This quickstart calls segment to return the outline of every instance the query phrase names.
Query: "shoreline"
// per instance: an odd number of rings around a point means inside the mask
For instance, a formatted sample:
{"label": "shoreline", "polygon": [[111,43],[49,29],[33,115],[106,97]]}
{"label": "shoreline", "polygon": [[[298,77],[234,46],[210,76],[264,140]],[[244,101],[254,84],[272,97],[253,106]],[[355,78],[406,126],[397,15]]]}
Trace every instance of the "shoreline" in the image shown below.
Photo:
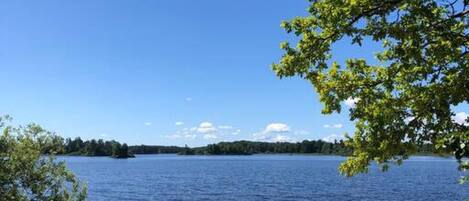
{"label": "shoreline", "polygon": [[[267,156],[271,155],[284,156],[333,156],[344,157],[348,157],[350,156],[333,154],[311,153],[266,153],[244,154],[189,154],[167,153],[152,153],[150,154],[135,154],[134,153],[132,157],[126,157],[129,158],[138,158],[138,156],[159,155],[171,155],[184,157],[187,156]],[[127,159],[125,158],[118,158],[111,156],[91,156],[87,155],[67,154],[57,154],[54,156],[67,157],[104,157],[118,159]],[[454,157],[450,155],[446,155],[432,154],[423,153],[421,154],[415,154],[408,156],[411,157],[417,156],[422,157],[432,157],[445,158],[449,158]]]}

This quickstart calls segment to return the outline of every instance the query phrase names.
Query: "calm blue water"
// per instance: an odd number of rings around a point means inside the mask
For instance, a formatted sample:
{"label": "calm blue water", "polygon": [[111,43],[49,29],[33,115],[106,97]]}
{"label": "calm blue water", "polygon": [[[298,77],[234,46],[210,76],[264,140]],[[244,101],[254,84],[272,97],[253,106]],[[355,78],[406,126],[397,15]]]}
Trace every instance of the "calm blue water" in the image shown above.
{"label": "calm blue water", "polygon": [[428,157],[415,157],[398,167],[391,167],[389,172],[383,173],[374,168],[368,174],[350,178],[344,178],[338,174],[337,167],[344,157],[328,156],[298,156],[276,155],[232,156],[188,156],[166,155],[138,155],[137,158],[120,160],[103,157],[61,157],[67,164],[80,178],[88,183],[89,191],[89,200],[220,200],[277,200],[281,201],[296,200],[429,200],[461,200],[469,198],[469,186],[456,183],[460,175],[457,169],[457,163],[451,159]]}

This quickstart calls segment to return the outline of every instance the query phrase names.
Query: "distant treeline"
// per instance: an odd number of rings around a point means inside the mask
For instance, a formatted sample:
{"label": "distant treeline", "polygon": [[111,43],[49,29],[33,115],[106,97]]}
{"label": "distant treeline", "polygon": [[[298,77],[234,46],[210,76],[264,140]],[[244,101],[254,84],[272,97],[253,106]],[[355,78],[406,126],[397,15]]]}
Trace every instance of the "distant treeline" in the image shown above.
{"label": "distant treeline", "polygon": [[332,142],[333,143],[320,140],[313,140],[309,141],[305,139],[304,141],[295,143],[285,142],[264,142],[242,141],[226,142],[222,142],[215,144],[211,144],[204,147],[193,148],[193,153],[189,152],[188,154],[197,154],[220,155],[241,155],[258,154],[281,153],[317,154],[338,155],[347,155],[351,154],[351,150],[345,146],[343,140]]}
{"label": "distant treeline", "polygon": [[117,158],[123,158],[134,157],[129,150],[128,145],[125,143],[122,144],[114,140],[109,141],[105,141],[101,139],[97,140],[93,139],[85,141],[78,137],[74,139],[68,138],[66,139],[64,145],[64,154],[76,155],[97,156],[109,156]]}
{"label": "distant treeline", "polygon": [[[240,155],[263,154],[289,153],[296,154],[313,154],[336,155],[342,155],[346,156],[351,154],[352,150],[346,146],[342,140],[330,142],[319,140],[305,140],[301,142],[294,143],[286,142],[267,142],[245,141],[222,142],[201,147],[190,148],[187,146],[183,147],[175,146],[163,146],[139,145],[129,146],[125,143],[122,144],[113,140],[109,141],[105,141],[101,139],[95,141],[95,139],[84,141],[79,137],[74,139],[68,138],[64,140],[58,136],[54,140],[56,144],[59,143],[62,147],[57,154],[92,156],[109,156],[119,158],[133,157],[133,154],[168,154],[193,155]],[[435,153],[433,146],[430,144],[425,144],[417,148],[417,154],[431,154]]]}
{"label": "distant treeline", "polygon": [[173,154],[190,155],[194,154],[203,155],[243,155],[256,154],[279,153],[313,153],[317,154],[348,155],[352,151],[346,147],[342,140],[333,142],[328,142],[320,140],[303,141],[298,143],[280,142],[263,142],[245,141],[223,142],[215,144],[210,144],[206,146],[193,148],[174,146],[165,146],[139,145],[129,146],[125,143],[121,145],[119,142],[113,140],[109,141],[105,141],[101,139],[95,141],[95,139],[84,141],[79,137],[74,139],[68,138],[64,140],[56,140],[63,141],[61,150],[59,154],[74,155],[97,156],[121,156],[137,154]]}
{"label": "distant treeline", "polygon": [[173,153],[173,154],[182,152],[187,148],[175,146],[162,146],[142,145],[136,145],[134,146],[129,146],[129,149],[131,153],[138,154],[169,154]]}
{"label": "distant treeline", "polygon": [[105,141],[101,139],[97,140],[93,139],[84,141],[79,137],[74,139],[68,138],[64,140],[62,137],[56,135],[51,138],[53,139],[47,139],[52,141],[53,146],[53,150],[46,148],[42,152],[46,154],[53,151],[57,154],[64,155],[71,155],[94,156],[108,156],[116,158],[124,158],[133,157],[133,154],[129,150],[128,144],[124,143],[122,144],[118,142],[113,140],[109,141]]}
{"label": "distant treeline", "polygon": [[245,141],[223,142],[195,148],[171,146],[151,146],[147,145],[129,146],[129,151],[135,154],[150,154],[171,153],[175,153],[183,155],[190,155],[194,154],[201,155],[243,155],[267,153],[310,153],[323,154],[346,155],[352,153],[349,149],[345,147],[343,141],[337,141],[332,143],[320,140],[312,140],[310,141],[306,140],[298,143],[280,142],[263,142]]}
{"label": "distant treeline", "polygon": [[[239,155],[262,154],[291,153],[296,154],[313,154],[336,155],[342,155],[346,156],[351,154],[352,150],[346,146],[342,140],[332,142],[328,142],[320,140],[303,140],[305,141],[295,143],[285,142],[263,142],[245,141],[223,142],[195,148],[171,146],[150,146],[146,145],[132,146],[129,147],[130,152],[137,154],[150,154],[171,153],[183,155]],[[433,145],[426,144],[417,148],[419,154],[430,154],[434,153]]]}

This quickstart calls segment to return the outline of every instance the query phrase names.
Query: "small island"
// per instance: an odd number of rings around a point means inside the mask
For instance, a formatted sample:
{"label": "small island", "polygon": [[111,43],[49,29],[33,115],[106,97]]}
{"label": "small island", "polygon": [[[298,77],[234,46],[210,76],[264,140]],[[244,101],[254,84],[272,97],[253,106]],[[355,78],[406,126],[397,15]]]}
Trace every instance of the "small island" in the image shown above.
{"label": "small island", "polygon": [[[115,140],[105,141],[102,139],[95,140],[95,139],[84,141],[79,137],[74,139],[68,138],[64,142],[60,139],[56,139],[57,142],[62,142],[59,151],[56,153],[61,155],[82,156],[107,156],[118,159],[133,158],[135,157],[133,153],[129,150],[129,146],[125,143],[122,144]],[[57,136],[57,138],[62,138],[58,136]]]}
{"label": "small island", "polygon": [[120,143],[114,143],[112,147],[111,157],[114,158],[119,159],[132,158],[136,157],[130,152],[129,151],[128,146],[125,142],[123,145],[120,145]]}

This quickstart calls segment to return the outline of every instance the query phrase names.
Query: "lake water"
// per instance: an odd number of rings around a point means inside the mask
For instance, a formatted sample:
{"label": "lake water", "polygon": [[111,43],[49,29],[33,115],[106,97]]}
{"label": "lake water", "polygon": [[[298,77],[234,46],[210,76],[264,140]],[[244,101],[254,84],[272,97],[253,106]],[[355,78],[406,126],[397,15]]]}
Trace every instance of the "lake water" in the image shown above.
{"label": "lake water", "polygon": [[188,156],[166,155],[138,155],[135,159],[113,159],[105,157],[61,157],[78,177],[88,183],[89,191],[89,200],[105,201],[114,200],[263,200],[277,200],[281,201],[296,200],[436,200],[463,200],[469,198],[469,185],[459,185],[457,181],[461,173],[457,171],[457,163],[451,159],[428,157],[415,157],[398,167],[392,166],[389,171],[385,173],[379,172],[376,167],[372,168],[369,174],[361,175],[351,178],[344,178],[338,174],[337,167],[344,158],[336,156],[268,155],[236,156]]}

